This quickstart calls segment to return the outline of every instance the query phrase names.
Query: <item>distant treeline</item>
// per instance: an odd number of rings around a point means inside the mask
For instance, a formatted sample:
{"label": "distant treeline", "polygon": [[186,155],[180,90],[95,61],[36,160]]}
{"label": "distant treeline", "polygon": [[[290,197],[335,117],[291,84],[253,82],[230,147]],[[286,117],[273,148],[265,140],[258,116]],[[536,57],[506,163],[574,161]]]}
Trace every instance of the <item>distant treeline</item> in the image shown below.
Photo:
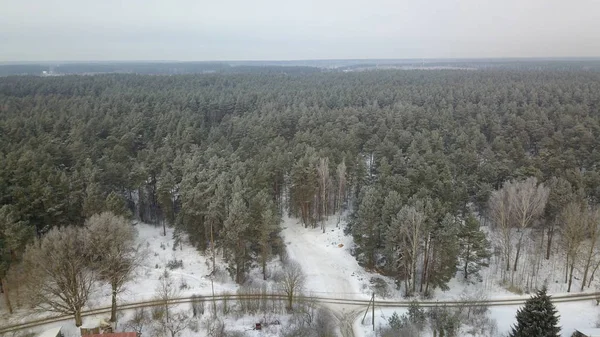
{"label": "distant treeline", "polygon": [[258,64],[254,65],[237,65],[233,66],[226,63],[202,62],[136,62],[78,63],[30,64],[12,64],[0,65],[0,76],[23,75],[69,75],[76,74],[83,75],[121,73],[126,73],[146,75],[167,75],[190,74],[223,73],[307,73],[320,71],[318,68],[305,66],[288,66],[286,65],[278,66]]}
{"label": "distant treeline", "polygon": [[152,75],[165,75],[219,73],[285,73],[290,74],[319,72],[324,69],[341,71],[364,70],[380,68],[444,68],[497,69],[527,70],[600,71],[600,59],[574,59],[389,59],[357,60],[309,60],[287,61],[234,61],[212,62],[88,62],[56,62],[20,64],[0,64],[0,76],[23,75],[41,75],[45,72],[50,75],[87,74],[126,73]]}

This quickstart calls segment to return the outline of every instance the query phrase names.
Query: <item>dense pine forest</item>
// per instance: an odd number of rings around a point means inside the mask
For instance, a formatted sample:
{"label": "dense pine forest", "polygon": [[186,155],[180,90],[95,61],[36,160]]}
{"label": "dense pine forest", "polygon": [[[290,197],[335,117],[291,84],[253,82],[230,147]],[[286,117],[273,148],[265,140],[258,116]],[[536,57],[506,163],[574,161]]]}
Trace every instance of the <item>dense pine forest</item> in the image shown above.
{"label": "dense pine forest", "polygon": [[[515,272],[541,262],[519,260],[523,250],[539,246],[538,260],[548,259],[558,251],[566,255],[565,282],[571,283],[574,271],[584,274],[580,288],[589,286],[600,263],[597,253],[600,234],[597,206],[600,201],[600,72],[581,69],[497,69],[469,70],[396,70],[353,72],[322,72],[318,71],[229,73],[165,76],[123,74],[47,77],[17,76],[0,78],[0,277],[5,290],[17,281],[26,245],[57,227],[82,225],[93,215],[106,211],[148,223],[175,227],[175,235],[185,234],[199,251],[210,251],[212,241],[229,264],[231,277],[241,285],[252,266],[263,267],[270,257],[286,251],[279,235],[282,216],[297,217],[306,226],[326,228],[325,217],[348,217],[346,232],[356,240],[355,256],[365,268],[397,278],[399,290],[408,295],[446,288],[449,280],[457,275],[476,281],[478,271],[488,265],[491,255],[503,261],[503,280],[524,286],[534,281]],[[483,232],[482,225],[497,235],[497,240]]]}

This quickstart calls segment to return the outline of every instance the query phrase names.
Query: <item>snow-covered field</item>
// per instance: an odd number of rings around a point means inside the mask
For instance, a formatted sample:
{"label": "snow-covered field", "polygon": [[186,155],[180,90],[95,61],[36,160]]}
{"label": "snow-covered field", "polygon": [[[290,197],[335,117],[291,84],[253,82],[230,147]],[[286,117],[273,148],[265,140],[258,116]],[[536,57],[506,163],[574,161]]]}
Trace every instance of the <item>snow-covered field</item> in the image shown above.
{"label": "snow-covered field", "polygon": [[[282,235],[287,246],[288,258],[299,262],[307,277],[305,293],[320,297],[355,299],[369,299],[372,292],[371,278],[381,278],[390,290],[385,299],[401,299],[401,291],[395,290],[393,279],[365,271],[351,254],[353,246],[352,238],[343,234],[344,220],[337,226],[337,217],[332,215],[327,222],[325,234],[320,228],[306,228],[296,219],[284,217]],[[205,256],[184,241],[182,245],[173,249],[173,229],[167,228],[166,236],[162,235],[162,228],[145,224],[137,224],[138,242],[147,253],[146,259],[133,280],[127,284],[124,292],[119,295],[119,303],[134,302],[153,299],[160,277],[170,260],[181,260],[184,266],[170,271],[173,280],[179,291],[179,296],[208,295],[212,293],[210,277],[211,261],[210,256]],[[483,282],[473,284],[464,282],[459,274],[450,283],[450,292],[435,291],[434,300],[455,300],[463,298],[468,293],[484,292],[488,299],[517,298],[529,298],[527,294],[519,295],[510,292],[500,285],[493,266],[482,271]],[[573,303],[558,303],[564,336],[569,336],[575,327],[594,327],[600,310],[592,301]],[[254,323],[265,317],[243,315],[238,317],[228,317],[224,319],[228,329],[243,332],[245,336],[277,336],[282,326],[272,326],[261,332],[251,330]],[[513,323],[518,306],[490,307],[490,316],[496,319],[499,331],[505,333]],[[229,293],[234,294],[239,288],[224,270],[224,263],[217,252],[217,264],[220,270],[214,281],[214,290],[216,294]],[[88,304],[89,308],[106,307],[110,305],[110,290],[104,285],[96,291]],[[360,324],[364,310],[353,324],[357,336],[373,336],[372,327]],[[376,327],[386,324],[394,309],[382,309],[376,308]],[[79,336],[73,322],[69,320],[63,324],[66,337]],[[32,315],[15,315],[9,320],[0,321],[0,325],[9,324],[32,319]],[[331,309],[342,315],[357,311],[357,307],[348,307],[332,304]],[[551,282],[550,289],[561,294],[567,291],[560,282]],[[94,327],[102,317],[85,317],[84,326]],[[205,336],[201,327],[199,332],[187,331],[180,337]],[[542,272],[549,274],[556,265],[549,263],[540,267]],[[255,284],[260,284],[259,270],[255,269],[250,272]],[[275,259],[269,263],[270,272],[280,268],[279,260]],[[130,318],[131,312],[126,312],[119,318],[119,327]],[[190,312],[190,305],[181,305],[178,310]],[[285,315],[280,315],[276,318],[283,323],[287,320]],[[401,314],[406,309],[398,308],[397,312]],[[42,328],[61,325],[54,324]],[[370,312],[365,323],[369,322]]]}

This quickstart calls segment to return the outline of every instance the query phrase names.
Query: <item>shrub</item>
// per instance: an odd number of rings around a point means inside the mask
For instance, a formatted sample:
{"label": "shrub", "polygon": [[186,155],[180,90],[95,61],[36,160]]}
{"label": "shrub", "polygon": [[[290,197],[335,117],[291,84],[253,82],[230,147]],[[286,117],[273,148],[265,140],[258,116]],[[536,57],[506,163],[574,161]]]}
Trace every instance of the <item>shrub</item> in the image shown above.
{"label": "shrub", "polygon": [[387,283],[384,279],[377,277],[372,277],[370,280],[371,288],[370,286],[371,290],[375,293],[375,295],[381,298],[386,298],[390,296],[390,291]]}
{"label": "shrub", "polygon": [[167,268],[171,270],[177,269],[179,268],[183,268],[183,262],[182,260],[172,259],[174,260],[169,260],[167,263]]}

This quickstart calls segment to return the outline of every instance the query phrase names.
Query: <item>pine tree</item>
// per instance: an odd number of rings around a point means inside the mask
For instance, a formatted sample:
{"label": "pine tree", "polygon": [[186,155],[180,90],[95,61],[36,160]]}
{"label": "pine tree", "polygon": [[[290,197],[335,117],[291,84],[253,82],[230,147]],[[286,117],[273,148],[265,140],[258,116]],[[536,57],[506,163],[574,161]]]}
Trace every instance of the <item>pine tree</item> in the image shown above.
{"label": "pine tree", "polygon": [[561,327],[558,326],[559,316],[555,307],[548,294],[545,286],[533,296],[527,300],[524,307],[519,309],[516,315],[517,323],[512,329],[509,337],[556,337],[560,336]]}
{"label": "pine tree", "polygon": [[101,213],[105,206],[105,199],[103,195],[99,184],[92,182],[86,188],[86,190],[83,205],[83,209],[84,217],[88,218],[95,214]]}
{"label": "pine tree", "polygon": [[[459,225],[457,219],[449,213],[444,218],[440,223],[435,225],[429,233],[426,242],[430,241],[424,252],[426,258],[423,267],[424,273],[422,278],[420,291],[427,293],[430,291],[430,286],[434,288],[439,288],[445,291],[449,289],[447,283],[455,276],[459,250],[459,245],[456,240],[459,230]],[[425,283],[425,289],[422,288]]]}
{"label": "pine tree", "polygon": [[127,218],[131,218],[131,213],[127,206],[123,197],[117,193],[113,191],[107,197],[105,201],[105,207],[107,211],[111,212],[115,215],[120,216]]}
{"label": "pine tree", "polygon": [[378,243],[376,232],[379,226],[381,220],[380,215],[380,199],[376,188],[371,186],[366,188],[366,191],[358,209],[357,216],[358,214],[357,222],[352,228],[355,239],[360,245],[365,254],[367,268],[373,268],[375,265],[375,256]]}
{"label": "pine tree", "polygon": [[468,216],[465,220],[464,224],[462,224],[458,237],[460,247],[459,260],[465,281],[472,275],[479,277],[478,273],[481,267],[487,267],[491,255],[490,248],[490,243],[487,239],[484,233],[480,230],[478,221],[472,216]]}
{"label": "pine tree", "polygon": [[240,178],[237,176],[232,189],[232,200],[227,219],[224,221],[225,243],[227,248],[230,273],[234,276],[236,283],[241,284],[244,280],[245,269],[248,258],[246,232],[248,228],[248,212],[246,202],[243,197],[243,186]]}

